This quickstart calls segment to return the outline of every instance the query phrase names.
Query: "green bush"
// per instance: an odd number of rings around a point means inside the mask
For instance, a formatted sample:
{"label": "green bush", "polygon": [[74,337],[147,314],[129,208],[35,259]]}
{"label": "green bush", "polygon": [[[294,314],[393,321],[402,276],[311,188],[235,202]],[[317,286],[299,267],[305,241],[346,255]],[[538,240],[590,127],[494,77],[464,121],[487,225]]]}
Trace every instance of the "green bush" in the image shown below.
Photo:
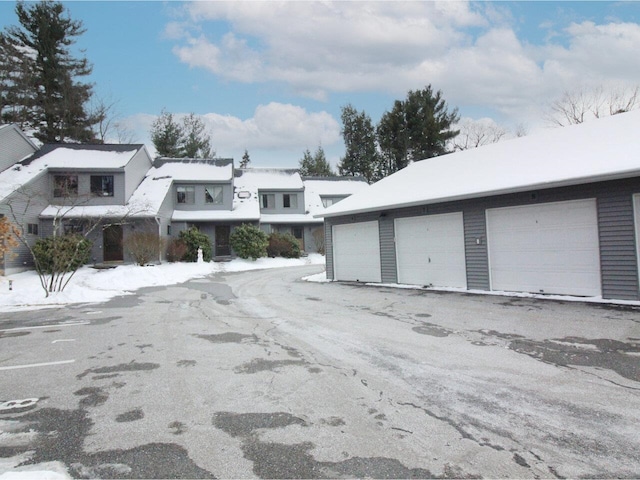
{"label": "green bush", "polygon": [[196,262],[198,256],[197,254],[198,248],[202,248],[203,256],[203,260],[208,263],[212,258],[212,249],[210,240],[208,236],[197,229],[197,228],[193,227],[179,233],[179,239],[183,241],[186,246],[186,252],[182,258],[183,261],[190,262]]}
{"label": "green bush", "polygon": [[261,230],[257,227],[249,224],[244,224],[234,229],[230,236],[230,244],[237,255],[241,258],[246,259],[250,258],[254,259],[267,256],[267,248],[269,241],[266,233]]}
{"label": "green bush", "polygon": [[300,246],[298,241],[291,233],[282,233],[274,232],[269,235],[269,243],[267,249],[267,253],[269,257],[298,258],[300,257]]}
{"label": "green bush", "polygon": [[91,251],[92,243],[83,236],[78,234],[69,234],[61,236],[50,237],[37,240],[32,249],[37,270],[42,273],[49,274],[55,274],[67,272],[74,272],[81,266],[89,261]]}

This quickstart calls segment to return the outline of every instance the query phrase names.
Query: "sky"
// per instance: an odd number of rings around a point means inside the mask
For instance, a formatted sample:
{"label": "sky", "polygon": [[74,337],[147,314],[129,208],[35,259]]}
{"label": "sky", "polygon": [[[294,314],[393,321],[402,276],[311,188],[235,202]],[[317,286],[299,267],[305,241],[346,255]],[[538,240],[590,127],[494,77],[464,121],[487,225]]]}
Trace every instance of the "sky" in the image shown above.
{"label": "sky", "polygon": [[[179,117],[192,112],[204,119],[218,157],[232,157],[238,164],[246,148],[254,167],[297,167],[306,149],[314,152],[320,145],[334,168],[345,151],[341,135],[341,108],[348,104],[368,114],[375,125],[396,100],[404,99],[408,91],[422,89],[429,85],[441,92],[450,109],[457,108],[462,119],[493,122],[512,132],[522,128],[528,132],[550,127],[545,117],[550,103],[565,93],[602,86],[610,91],[636,87],[640,81],[640,1],[427,2],[302,1],[236,2],[208,1],[68,1],[64,3],[73,19],[82,21],[86,29],[73,48],[82,49],[94,68],[91,77],[96,98],[113,105],[112,118],[127,128],[129,140],[147,144],[154,153],[149,137],[150,125],[163,109]],[[17,24],[14,1],[0,0],[0,28]]]}

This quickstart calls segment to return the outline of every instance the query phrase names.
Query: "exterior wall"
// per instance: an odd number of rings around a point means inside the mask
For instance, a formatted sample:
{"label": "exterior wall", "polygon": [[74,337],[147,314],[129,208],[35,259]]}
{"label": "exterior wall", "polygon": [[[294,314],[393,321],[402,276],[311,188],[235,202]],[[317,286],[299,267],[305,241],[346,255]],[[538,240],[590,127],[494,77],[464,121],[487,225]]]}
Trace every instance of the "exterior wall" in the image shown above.
{"label": "exterior wall", "polygon": [[[45,237],[44,225],[39,219],[39,214],[48,204],[47,197],[40,192],[47,192],[48,180],[47,175],[43,174],[34,179],[20,192],[13,193],[0,204],[0,213],[4,214],[12,223],[16,224],[20,230],[24,232],[23,238],[33,245],[38,238]],[[33,260],[29,251],[25,245],[21,244],[5,259],[5,275],[16,273],[33,267]],[[26,232],[28,223],[38,224],[38,235],[31,235]]]}
{"label": "exterior wall", "polygon": [[12,166],[37,150],[34,145],[27,140],[19,131],[15,125],[6,125],[0,129],[0,172]]}
{"label": "exterior wall", "polygon": [[[210,210],[232,210],[233,194],[233,187],[231,181],[226,182],[175,182],[172,187],[171,192],[172,205],[175,210],[191,211]],[[205,198],[205,186],[223,186],[223,200],[222,204],[218,204],[206,203]],[[193,186],[195,193],[195,199],[193,204],[177,203],[177,187],[183,187],[185,186]]]}
{"label": "exterior wall", "polygon": [[[125,197],[125,174],[121,171],[96,171],[86,172],[66,170],[49,169],[49,183],[47,187],[49,198],[52,204],[69,204],[81,206],[100,205],[125,205],[127,197]],[[54,179],[56,175],[76,175],[78,178],[78,193],[77,197],[54,197]],[[96,196],[91,194],[90,181],[92,176],[114,176],[114,196]]]}
{"label": "exterior wall", "polygon": [[[292,190],[288,191],[278,190],[265,190],[259,189],[260,212],[266,214],[304,214],[305,212],[304,192],[301,190]],[[262,194],[273,194],[275,197],[275,204],[274,208],[262,208]],[[284,207],[283,202],[283,197],[285,194],[297,196],[297,208]]]}
{"label": "exterior wall", "polygon": [[379,220],[380,234],[382,283],[397,283],[397,267],[395,261],[395,244],[392,219],[413,216],[458,212],[462,211],[464,219],[465,242],[468,289],[490,290],[487,244],[486,209],[502,207],[529,205],[580,199],[597,198],[602,286],[602,294],[604,298],[640,300],[637,248],[634,227],[633,194],[640,193],[640,178],[634,178],[568,187],[547,189],[461,201],[399,209],[392,209],[382,212],[334,217],[325,219],[325,230],[327,278],[334,279],[332,251],[331,226],[339,224]]}
{"label": "exterior wall", "polygon": [[[312,224],[304,227],[304,237],[305,253],[317,253],[324,249],[323,234],[323,224]],[[320,242],[316,241],[316,231],[318,231],[320,236]]]}
{"label": "exterior wall", "polygon": [[124,168],[125,176],[123,189],[124,203],[129,199],[135,190],[140,184],[153,164],[153,160],[149,157],[145,148],[140,148],[139,150]]}

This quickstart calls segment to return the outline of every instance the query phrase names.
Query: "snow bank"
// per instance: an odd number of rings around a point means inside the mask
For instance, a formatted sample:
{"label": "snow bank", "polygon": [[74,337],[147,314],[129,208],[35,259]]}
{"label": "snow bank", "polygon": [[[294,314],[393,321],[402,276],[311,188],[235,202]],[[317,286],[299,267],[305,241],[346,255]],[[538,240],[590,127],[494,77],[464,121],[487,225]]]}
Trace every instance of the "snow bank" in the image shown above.
{"label": "snow bank", "polygon": [[[160,265],[143,267],[135,265],[123,265],[113,269],[101,270],[85,267],[78,270],[65,291],[52,294],[46,299],[37,274],[31,271],[0,278],[0,311],[13,311],[52,307],[76,303],[94,303],[107,301],[113,297],[128,294],[140,288],[175,284],[219,272],[234,272],[250,270],[308,265],[323,265],[325,261],[324,256],[317,254],[311,254],[307,257],[298,259],[262,258],[255,261],[238,259],[225,263],[168,263]],[[9,290],[9,280],[12,280],[12,290]]]}

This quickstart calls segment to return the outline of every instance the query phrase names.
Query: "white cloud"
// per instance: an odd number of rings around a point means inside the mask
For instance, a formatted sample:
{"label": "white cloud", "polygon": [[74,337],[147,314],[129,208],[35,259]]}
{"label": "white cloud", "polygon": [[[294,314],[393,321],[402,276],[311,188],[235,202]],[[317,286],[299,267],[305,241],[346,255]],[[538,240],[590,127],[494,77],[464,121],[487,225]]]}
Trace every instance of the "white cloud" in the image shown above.
{"label": "white cloud", "polygon": [[296,94],[325,101],[332,92],[385,92],[402,97],[410,89],[422,88],[428,83],[443,91],[450,105],[488,106],[505,117],[520,121],[540,117],[541,106],[578,83],[637,83],[640,76],[640,56],[636,54],[640,39],[640,25],[633,23],[611,23],[600,25],[590,22],[554,26],[561,35],[549,35],[543,44],[531,44],[516,34],[515,22],[507,8],[499,4],[460,2],[194,2],[187,5],[188,21],[167,28],[175,37],[182,36],[173,52],[187,65],[207,69],[223,80],[250,83],[276,82],[285,85]]}
{"label": "white cloud", "polygon": [[[309,112],[303,108],[295,105],[272,102],[266,105],[258,105],[252,118],[242,119],[234,116],[209,113],[201,116],[207,127],[212,138],[212,144],[218,155],[224,157],[232,157],[238,162],[246,148],[254,160],[259,159],[255,166],[278,165],[297,165],[297,160],[306,148],[314,149],[319,145],[330,149],[341,145],[340,124],[327,112]],[[155,152],[149,136],[150,126],[158,116],[143,114],[129,117],[123,120],[130,129],[136,133],[137,140],[147,145],[151,152]],[[186,113],[173,112],[175,120],[180,121]]]}

